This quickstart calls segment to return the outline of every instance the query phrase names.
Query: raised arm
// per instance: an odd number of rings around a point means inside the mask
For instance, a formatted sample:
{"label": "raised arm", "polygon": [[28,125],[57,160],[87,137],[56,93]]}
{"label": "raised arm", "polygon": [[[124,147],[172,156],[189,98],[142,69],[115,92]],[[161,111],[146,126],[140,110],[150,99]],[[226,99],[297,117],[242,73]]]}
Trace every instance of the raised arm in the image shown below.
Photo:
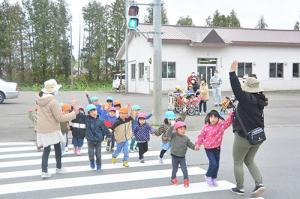
{"label": "raised arm", "polygon": [[236,74],[237,67],[238,63],[239,62],[235,61],[231,64],[231,69],[229,74],[230,78],[231,87],[235,96],[238,101],[245,101],[247,98],[245,91],[242,90],[240,82]]}
{"label": "raised arm", "polygon": [[225,130],[226,129],[232,124],[233,120],[234,112],[230,112],[227,117],[225,121],[222,122],[222,128]]}
{"label": "raised arm", "polygon": [[51,107],[51,110],[54,117],[58,122],[68,122],[76,118],[76,114],[73,110],[71,113],[63,114],[62,110],[61,109],[61,108],[56,100],[53,100]]}

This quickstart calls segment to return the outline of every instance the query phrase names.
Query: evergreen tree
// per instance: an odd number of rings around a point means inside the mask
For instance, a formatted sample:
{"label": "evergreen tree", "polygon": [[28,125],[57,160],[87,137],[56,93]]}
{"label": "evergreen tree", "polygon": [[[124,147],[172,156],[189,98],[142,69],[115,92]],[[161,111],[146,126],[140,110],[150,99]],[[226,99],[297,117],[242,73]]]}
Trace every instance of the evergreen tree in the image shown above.
{"label": "evergreen tree", "polygon": [[294,30],[300,30],[300,26],[299,21],[297,21],[294,26]]}
{"label": "evergreen tree", "polygon": [[[146,23],[153,24],[153,7],[148,7],[147,10],[148,14],[145,16],[144,21]],[[167,12],[165,8],[164,7],[163,5],[161,8],[161,21],[162,25],[168,24]]]}
{"label": "evergreen tree", "polygon": [[191,19],[188,15],[187,17],[180,17],[180,19],[178,20],[176,25],[185,26],[193,26],[194,25],[192,19],[192,17]]}
{"label": "evergreen tree", "polygon": [[268,26],[266,22],[264,17],[262,16],[261,16],[256,27],[258,29],[266,29]]}

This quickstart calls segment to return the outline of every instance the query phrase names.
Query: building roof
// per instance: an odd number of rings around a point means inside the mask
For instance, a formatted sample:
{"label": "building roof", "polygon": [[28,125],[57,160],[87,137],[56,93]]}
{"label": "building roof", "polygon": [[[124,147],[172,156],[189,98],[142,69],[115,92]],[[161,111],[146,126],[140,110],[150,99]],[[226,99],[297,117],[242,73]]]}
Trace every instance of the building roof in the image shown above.
{"label": "building roof", "polygon": [[[300,31],[294,30],[259,29],[235,28],[206,27],[189,26],[164,25],[162,28],[162,39],[163,43],[185,43],[191,46],[198,47],[223,47],[236,45],[253,46],[277,46],[296,47],[300,47]],[[153,24],[139,24],[138,32],[142,33],[149,42],[153,42]],[[123,44],[118,53],[117,58],[121,58],[121,56],[124,52],[124,46]]]}

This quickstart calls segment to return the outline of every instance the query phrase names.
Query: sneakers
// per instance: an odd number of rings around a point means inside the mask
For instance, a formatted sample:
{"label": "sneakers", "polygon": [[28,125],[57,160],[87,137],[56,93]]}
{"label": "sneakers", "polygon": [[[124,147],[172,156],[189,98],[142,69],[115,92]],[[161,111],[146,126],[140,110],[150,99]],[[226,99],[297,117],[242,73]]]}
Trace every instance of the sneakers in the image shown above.
{"label": "sneakers", "polygon": [[239,189],[236,187],[234,188],[232,188],[231,191],[236,194],[242,196],[246,193],[245,192],[244,189]]}
{"label": "sneakers", "polygon": [[65,150],[66,153],[67,151],[68,153],[69,149],[66,145]]}
{"label": "sneakers", "polygon": [[42,172],[41,178],[44,179],[50,178],[51,176],[51,174],[47,172]]}
{"label": "sneakers", "polygon": [[218,186],[217,179],[216,178],[212,178],[212,182],[213,186]]}
{"label": "sneakers", "polygon": [[213,186],[213,181],[211,177],[209,177],[205,176],[206,183],[210,186]]}
{"label": "sneakers", "polygon": [[96,167],[96,171],[99,172],[101,171],[101,164],[97,164]]}
{"label": "sneakers", "polygon": [[163,158],[159,158],[159,163],[162,164],[163,164]]}
{"label": "sneakers", "polygon": [[135,151],[132,149],[129,150],[130,153],[134,153]]}
{"label": "sneakers", "polygon": [[74,147],[74,155],[77,155],[78,147]]}
{"label": "sneakers", "polygon": [[112,162],[114,165],[117,161],[118,160],[114,157],[112,157]]}
{"label": "sneakers", "polygon": [[56,167],[56,172],[57,174],[61,174],[66,173],[66,169],[63,167],[59,168],[61,169],[57,168]]}
{"label": "sneakers", "polygon": [[253,197],[257,197],[261,195],[265,190],[265,188],[261,183],[260,185],[256,185],[254,189],[251,193],[252,198]]}
{"label": "sneakers", "polygon": [[106,146],[106,151],[109,152],[110,150],[110,146]]}
{"label": "sneakers", "polygon": [[185,188],[189,187],[189,180],[188,179],[184,179],[184,186]]}
{"label": "sneakers", "polygon": [[76,155],[79,156],[80,156],[81,152],[81,148],[79,147],[78,146]]}
{"label": "sneakers", "polygon": [[123,166],[125,167],[129,167],[128,161],[123,161]]}
{"label": "sneakers", "polygon": [[140,159],[140,163],[145,163],[144,159]]}
{"label": "sneakers", "polygon": [[175,178],[171,180],[171,184],[174,185],[178,185],[178,181],[177,178]]}
{"label": "sneakers", "polygon": [[95,163],[94,162],[90,162],[90,168],[94,170],[95,168]]}

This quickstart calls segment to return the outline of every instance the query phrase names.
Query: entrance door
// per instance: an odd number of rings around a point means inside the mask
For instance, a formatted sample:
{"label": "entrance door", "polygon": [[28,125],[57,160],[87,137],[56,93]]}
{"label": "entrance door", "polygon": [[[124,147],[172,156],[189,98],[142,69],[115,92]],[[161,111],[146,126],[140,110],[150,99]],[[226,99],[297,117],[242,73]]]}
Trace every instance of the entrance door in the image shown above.
{"label": "entrance door", "polygon": [[216,66],[198,66],[198,75],[201,82],[201,79],[205,79],[208,84],[209,88],[211,88],[210,83],[209,85],[210,80],[213,75],[215,70],[216,70]]}

